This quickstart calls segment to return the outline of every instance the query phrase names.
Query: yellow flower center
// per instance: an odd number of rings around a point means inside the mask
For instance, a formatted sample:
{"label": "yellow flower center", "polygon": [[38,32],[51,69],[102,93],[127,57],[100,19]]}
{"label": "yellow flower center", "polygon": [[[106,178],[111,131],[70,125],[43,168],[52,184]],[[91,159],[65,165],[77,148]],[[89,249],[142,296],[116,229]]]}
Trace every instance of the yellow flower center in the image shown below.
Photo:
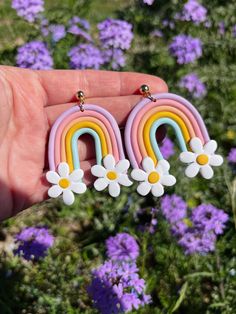
{"label": "yellow flower center", "polygon": [[154,184],[158,182],[160,178],[159,172],[158,174],[156,171],[154,171],[149,174],[148,179],[149,183]]}
{"label": "yellow flower center", "polygon": [[209,160],[209,157],[208,156],[204,154],[200,154],[200,156],[199,154],[196,160],[198,164],[203,165],[207,164]]}
{"label": "yellow flower center", "polygon": [[70,181],[68,179],[64,178],[62,178],[61,180],[60,178],[59,185],[60,187],[64,189],[68,188],[70,185]]}
{"label": "yellow flower center", "polygon": [[107,178],[110,180],[114,180],[117,179],[117,173],[114,171],[109,171],[107,174]]}

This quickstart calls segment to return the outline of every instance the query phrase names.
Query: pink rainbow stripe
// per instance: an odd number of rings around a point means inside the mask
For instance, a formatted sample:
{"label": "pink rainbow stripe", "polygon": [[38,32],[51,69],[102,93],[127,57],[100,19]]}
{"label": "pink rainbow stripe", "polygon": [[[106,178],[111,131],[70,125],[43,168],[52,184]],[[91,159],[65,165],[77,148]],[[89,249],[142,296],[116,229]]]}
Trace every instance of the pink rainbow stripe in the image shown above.
{"label": "pink rainbow stripe", "polygon": [[[204,143],[209,141],[209,136],[205,125],[200,114],[192,104],[185,99],[177,95],[168,93],[163,93],[159,94],[151,95],[159,101],[157,102],[151,102],[149,99],[145,98],[134,108],[129,116],[126,126],[125,133],[125,139],[127,151],[131,164],[133,168],[139,168],[140,162],[144,158],[140,151],[138,133],[138,129],[140,121],[143,123],[144,120],[142,120],[143,116],[150,117],[149,111],[154,108],[160,105],[165,105],[169,106],[171,112],[172,107],[178,109],[184,113],[193,127],[194,131],[196,132],[196,136],[200,137]],[[145,111],[147,113],[145,116]]]}
{"label": "pink rainbow stripe", "polygon": [[110,125],[109,130],[113,129],[114,136],[110,135],[113,140],[115,135],[115,142],[119,152],[119,158],[120,160],[125,158],[120,131],[116,121],[112,115],[106,110],[96,105],[90,104],[84,105],[85,111],[81,112],[79,107],[75,106],[62,113],[57,119],[54,124],[51,130],[49,139],[48,156],[49,162],[49,166],[50,170],[54,170],[55,171],[58,164],[55,157],[57,148],[58,139],[56,139],[60,137],[58,130],[62,131],[64,128],[59,126],[63,125],[63,121],[73,114],[78,113],[82,116],[88,110],[95,113],[94,117],[98,115],[95,114],[97,113],[103,116],[105,121],[107,119],[107,125]]}

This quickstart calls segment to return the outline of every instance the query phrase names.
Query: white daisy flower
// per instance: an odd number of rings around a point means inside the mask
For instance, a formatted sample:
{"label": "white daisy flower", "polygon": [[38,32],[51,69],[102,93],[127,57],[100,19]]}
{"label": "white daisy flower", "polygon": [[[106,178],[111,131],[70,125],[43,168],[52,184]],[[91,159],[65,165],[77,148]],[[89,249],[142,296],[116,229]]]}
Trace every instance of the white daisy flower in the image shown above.
{"label": "white daisy flower", "polygon": [[131,173],[131,177],[135,180],[141,182],[137,188],[137,192],[143,196],[146,196],[150,191],[156,197],[161,197],[164,193],[164,186],[172,186],[177,182],[174,176],[169,174],[170,165],[165,159],[158,161],[158,165],[155,167],[153,160],[149,157],[145,157],[142,162],[142,166],[144,170],[140,169],[133,169]]}
{"label": "white daisy flower", "polygon": [[214,154],[217,148],[217,143],[213,139],[208,142],[203,146],[202,142],[199,138],[195,137],[195,138],[191,139],[190,144],[189,142],[192,152],[188,151],[189,152],[182,152],[180,155],[180,160],[185,163],[189,163],[185,171],[186,176],[192,178],[196,176],[200,172],[205,179],[209,179],[213,177],[214,173],[212,166],[220,166],[223,162],[222,156]]}
{"label": "white daisy flower", "polygon": [[84,173],[82,169],[78,169],[74,170],[70,175],[69,170],[69,165],[65,162],[63,162],[59,164],[58,168],[58,172],[54,171],[48,171],[46,175],[47,181],[54,185],[48,190],[48,195],[52,198],[56,198],[62,194],[63,196],[63,200],[66,205],[71,205],[73,204],[75,199],[74,194],[74,193],[81,194],[85,192],[86,190],[86,186],[81,180],[83,177]]}
{"label": "white daisy flower", "polygon": [[104,167],[100,165],[94,165],[91,169],[92,174],[99,178],[94,182],[94,186],[97,191],[101,191],[108,187],[109,194],[113,197],[119,196],[120,192],[120,185],[127,186],[131,186],[133,183],[129,179],[126,173],[131,163],[126,159],[121,160],[116,164],[114,156],[110,154],[104,157],[103,162]]}

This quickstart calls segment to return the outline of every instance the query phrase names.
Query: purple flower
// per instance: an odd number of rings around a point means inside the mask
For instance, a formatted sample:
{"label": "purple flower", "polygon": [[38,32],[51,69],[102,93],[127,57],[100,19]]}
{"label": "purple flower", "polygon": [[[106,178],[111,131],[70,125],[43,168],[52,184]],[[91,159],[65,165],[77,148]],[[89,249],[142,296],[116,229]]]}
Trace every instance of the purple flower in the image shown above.
{"label": "purple flower", "polygon": [[206,232],[212,231],[213,232],[217,235],[218,234],[222,234],[225,227],[225,224],[228,220],[228,215],[222,210],[217,208],[210,204],[201,204],[192,210],[192,216],[191,218],[193,223],[195,227],[202,229]]}
{"label": "purple flower", "polygon": [[160,147],[161,152],[165,160],[166,159],[167,159],[173,155],[174,155],[175,151],[174,149],[174,145],[172,141],[168,138],[165,138],[161,146]]}
{"label": "purple flower", "polygon": [[155,0],[143,0],[143,3],[150,5],[152,5],[153,4]]}
{"label": "purple flower", "polygon": [[233,37],[236,37],[236,24],[235,24],[232,29],[232,33]]}
{"label": "purple flower", "polygon": [[51,69],[53,66],[53,60],[48,49],[47,48],[45,43],[38,41],[34,41],[27,43],[22,46],[18,49],[16,59],[16,63],[19,67],[26,68],[30,68],[35,70],[46,69]]}
{"label": "purple flower", "polygon": [[153,31],[149,34],[154,37],[159,37],[159,38],[163,37],[163,32],[160,30],[157,29]]}
{"label": "purple flower", "polygon": [[148,209],[143,208],[139,208],[136,213],[136,217],[137,217],[140,223],[138,226],[138,229],[142,232],[150,232],[148,233],[153,234],[156,232],[157,228],[158,221],[156,216],[158,211],[156,208],[152,208],[151,211]]}
{"label": "purple flower", "polygon": [[18,244],[18,248],[14,251],[14,254],[18,255],[22,255],[26,260],[30,260],[33,259],[37,260],[40,258],[45,257],[49,248],[53,246],[54,242],[54,238],[50,233],[47,228],[41,227],[25,227],[27,228],[23,229],[20,233],[15,236],[16,242]]}
{"label": "purple flower", "polygon": [[227,160],[231,163],[236,163],[236,148],[231,148],[231,149],[227,158]]}
{"label": "purple flower", "polygon": [[139,253],[139,247],[134,237],[126,233],[118,233],[117,235],[113,237],[109,237],[106,241],[107,254],[110,259],[120,261],[125,260],[123,261],[134,260],[138,257]]}
{"label": "purple flower", "polygon": [[190,92],[194,98],[201,98],[206,95],[206,87],[205,85],[199,78],[195,73],[190,73],[181,78],[180,83],[179,81],[179,86],[188,90],[188,92]]}
{"label": "purple flower", "polygon": [[193,23],[198,25],[199,24],[206,21],[207,13],[207,9],[198,2],[199,1],[193,0],[188,0],[188,2],[184,5],[183,10],[180,15],[180,20],[187,21],[192,21]]}
{"label": "purple flower", "polygon": [[175,25],[176,24],[172,21],[168,19],[164,19],[162,22],[163,26],[165,27],[169,27],[170,29],[174,29]]}
{"label": "purple flower", "polygon": [[104,64],[104,59],[101,52],[98,48],[91,44],[81,44],[79,45],[74,47],[69,51],[68,55],[70,58],[70,64],[71,68],[76,69],[84,69],[89,68],[93,69],[97,69],[101,68],[99,67]]}
{"label": "purple flower", "polygon": [[71,34],[83,37],[84,39],[88,41],[92,41],[92,39],[90,35],[87,31],[90,29],[90,25],[88,21],[84,19],[78,18],[80,17],[74,16],[69,22],[69,24],[68,33],[72,33]]}
{"label": "purple flower", "polygon": [[107,19],[97,25],[99,32],[99,37],[102,44],[104,48],[119,48],[124,50],[129,49],[133,38],[132,25],[126,21],[114,19]]}
{"label": "purple flower", "polygon": [[220,23],[219,21],[218,28],[218,32],[220,35],[224,35],[225,33],[225,23],[226,22],[222,21]]}
{"label": "purple flower", "polygon": [[185,218],[187,214],[187,205],[185,201],[179,196],[175,194],[171,194],[173,195],[166,195],[161,198],[161,209],[164,216],[167,220],[169,223],[173,224]]}
{"label": "purple flower", "polygon": [[109,63],[112,69],[115,70],[119,69],[121,67],[125,66],[125,62],[126,60],[123,52],[121,49],[117,49],[113,48],[114,49],[109,49],[102,51],[104,60],[105,63]]}
{"label": "purple flower", "polygon": [[202,55],[202,43],[200,39],[198,38],[194,38],[188,35],[182,34],[181,34],[174,37],[171,44],[169,46],[170,53],[177,58],[177,62],[180,64],[187,64],[193,62]]}
{"label": "purple flower", "polygon": [[207,233],[200,231],[196,229],[194,229],[187,232],[179,239],[178,243],[185,249],[185,253],[188,254],[200,253],[202,254],[214,251],[215,247],[216,237],[216,235],[212,233]]}
{"label": "purple flower", "polygon": [[44,1],[42,0],[12,0],[12,8],[16,10],[17,11],[17,15],[23,18],[29,22],[33,22],[39,17],[39,13],[44,11]]}
{"label": "purple flower", "polygon": [[151,302],[151,297],[145,294],[145,281],[139,277],[137,267],[134,263],[107,261],[97,269],[92,271],[92,282],[88,288],[88,292],[92,299],[93,299],[94,305],[102,314],[108,314],[125,313],[131,311]]}
{"label": "purple flower", "polygon": [[65,26],[61,24],[53,24],[49,26],[49,28],[52,38],[54,42],[58,42],[59,41],[66,36],[66,33]]}

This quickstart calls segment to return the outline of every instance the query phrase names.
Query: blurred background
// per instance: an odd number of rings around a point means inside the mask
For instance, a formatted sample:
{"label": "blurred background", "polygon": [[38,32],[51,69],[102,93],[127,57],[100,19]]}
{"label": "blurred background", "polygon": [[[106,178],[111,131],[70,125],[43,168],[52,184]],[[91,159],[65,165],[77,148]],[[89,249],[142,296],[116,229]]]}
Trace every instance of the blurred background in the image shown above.
{"label": "blurred background", "polygon": [[236,104],[236,6],[235,1],[210,0],[190,0],[186,1],[168,0],[120,1],[78,0],[0,0],[0,64],[36,69],[99,69],[143,72],[159,76],[167,82],[170,92],[186,97],[199,110],[207,126],[211,138],[217,141],[220,153],[224,156],[224,166],[216,169],[214,178],[210,181],[198,177],[190,181],[183,176],[184,168],[178,160],[179,151],[174,137],[170,129],[161,146],[161,151],[170,164],[178,183],[175,187],[168,189],[168,194],[160,199],[139,196],[135,191],[136,186],[122,189],[121,197],[113,199],[92,189],[77,198],[73,207],[64,206],[60,200],[44,202],[0,224],[0,314],[35,313],[40,314],[63,313],[146,313],[150,314],[169,313],[203,313],[236,314],[235,290],[236,286],[236,179]]}

